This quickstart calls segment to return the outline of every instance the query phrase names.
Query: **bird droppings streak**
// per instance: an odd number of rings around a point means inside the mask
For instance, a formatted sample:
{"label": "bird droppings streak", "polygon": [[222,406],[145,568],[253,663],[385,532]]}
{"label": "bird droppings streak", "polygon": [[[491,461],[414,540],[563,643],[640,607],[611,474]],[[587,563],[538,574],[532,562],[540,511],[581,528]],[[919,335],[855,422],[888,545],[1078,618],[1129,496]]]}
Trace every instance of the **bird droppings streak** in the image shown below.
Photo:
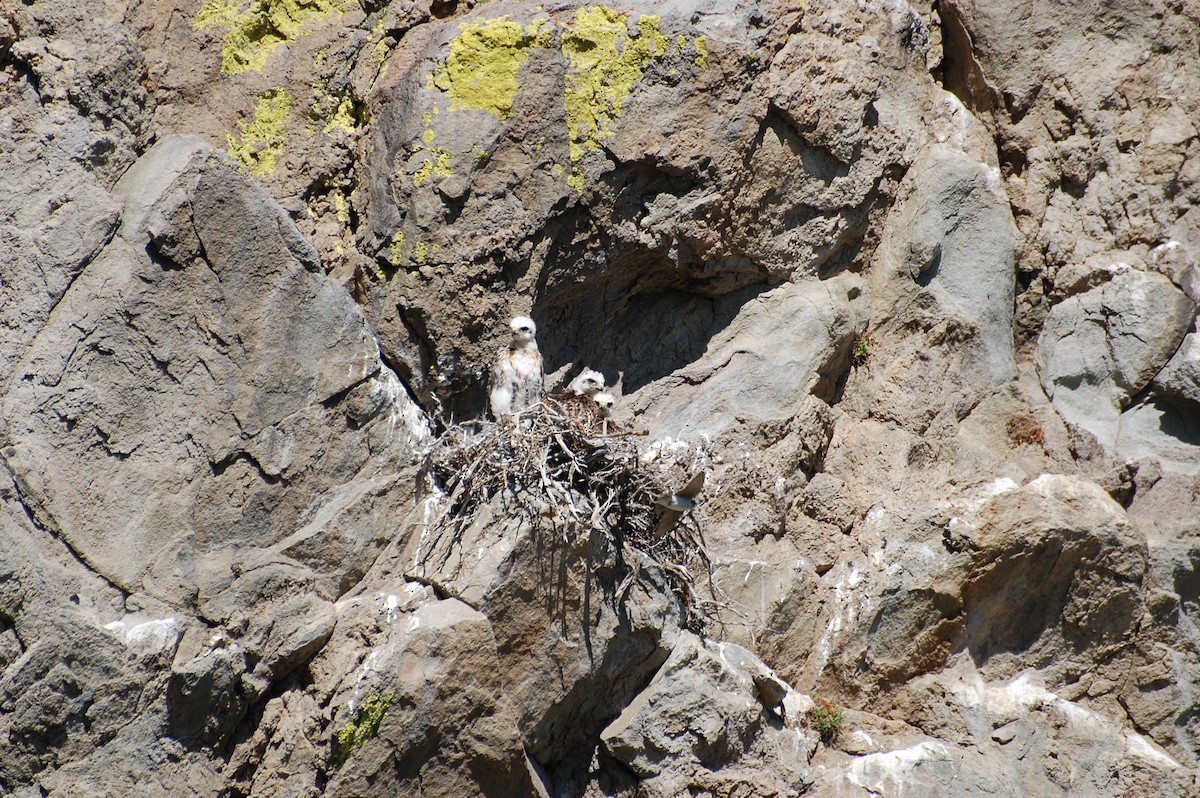
{"label": "bird droppings streak", "polygon": [[356,707],[363,685],[368,677],[375,669],[375,664],[379,656],[379,649],[375,648],[365,657],[359,668],[355,685],[347,705],[349,712],[353,713]]}
{"label": "bird droppings streak", "polygon": [[832,611],[825,630],[816,647],[816,665],[814,669],[814,680],[820,677],[829,660],[835,638],[842,630],[852,628],[860,612],[864,613],[869,610],[870,600],[865,596],[860,598],[853,591],[863,580],[863,576],[856,566],[851,563],[847,573],[837,580],[833,586]]}
{"label": "bird droppings streak", "polygon": [[892,798],[904,798],[910,786],[924,787],[922,784],[913,785],[913,773],[924,763],[934,761],[952,762],[954,758],[949,747],[941,742],[924,741],[913,746],[892,751],[870,754],[854,759],[849,766],[846,776],[851,783],[868,791],[871,795],[888,796]]}

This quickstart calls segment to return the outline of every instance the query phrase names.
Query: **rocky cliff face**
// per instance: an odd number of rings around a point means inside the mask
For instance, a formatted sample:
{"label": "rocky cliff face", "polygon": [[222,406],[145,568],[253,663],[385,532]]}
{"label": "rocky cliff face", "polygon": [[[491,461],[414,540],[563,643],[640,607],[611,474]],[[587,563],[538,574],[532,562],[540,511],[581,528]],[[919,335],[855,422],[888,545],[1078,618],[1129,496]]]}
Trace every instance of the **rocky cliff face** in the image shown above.
{"label": "rocky cliff face", "polygon": [[[110,2],[43,0],[0,9],[0,464],[0,793],[27,796],[545,795],[549,796],[1194,795],[1200,790],[1200,133],[1200,13],[1187,3],[814,2],[645,2],[634,8],[577,3],[309,0]],[[456,423],[484,416],[486,371],[515,314],[535,317],[550,384],[558,387],[584,365],[603,370],[618,395],[615,428],[644,433],[583,450],[613,472],[672,485],[704,469],[699,505],[667,542],[646,537],[653,515],[609,515],[577,481],[534,502],[510,492],[439,496],[429,482],[429,447],[478,463]],[[447,506],[462,508],[450,537],[438,533]]]}

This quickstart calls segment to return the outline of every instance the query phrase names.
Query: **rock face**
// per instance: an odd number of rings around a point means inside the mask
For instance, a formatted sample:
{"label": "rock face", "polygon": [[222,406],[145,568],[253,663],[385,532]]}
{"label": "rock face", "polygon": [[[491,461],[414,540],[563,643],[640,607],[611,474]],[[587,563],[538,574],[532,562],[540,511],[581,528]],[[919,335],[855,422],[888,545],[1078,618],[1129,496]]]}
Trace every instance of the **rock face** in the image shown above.
{"label": "rock face", "polygon": [[[998,784],[1027,796],[1193,796],[1200,790],[1200,263],[1200,15],[1181,3],[808,2],[654,0],[634,9],[585,3],[294,0],[88,4],[41,0],[0,8],[0,387],[0,793],[18,796],[352,796],[994,795]],[[657,516],[613,532],[579,482],[537,495],[508,480],[474,497],[440,495],[423,458],[435,435],[462,447],[464,468],[485,407],[487,368],[516,314],[534,316],[551,389],[587,366],[607,374],[621,443],[597,438],[595,460],[630,445],[638,472],[707,478],[683,524],[650,538]],[[469,507],[452,537],[437,532],[446,506]]]}

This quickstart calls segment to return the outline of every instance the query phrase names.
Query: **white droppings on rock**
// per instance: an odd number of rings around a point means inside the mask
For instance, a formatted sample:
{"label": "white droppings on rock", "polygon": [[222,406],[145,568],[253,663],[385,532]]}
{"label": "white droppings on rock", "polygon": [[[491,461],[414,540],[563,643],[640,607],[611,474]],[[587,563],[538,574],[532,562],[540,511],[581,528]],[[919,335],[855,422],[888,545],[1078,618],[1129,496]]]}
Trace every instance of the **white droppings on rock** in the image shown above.
{"label": "white droppings on rock", "polygon": [[950,518],[947,525],[948,529],[952,534],[959,535],[969,535],[974,533],[978,530],[975,524],[960,517],[956,516]]}
{"label": "white droppings on rock", "polygon": [[1020,485],[1014,480],[1008,477],[1000,477],[993,482],[989,489],[989,495],[994,496],[1020,489]]}
{"label": "white droppings on rock", "polygon": [[862,745],[868,747],[873,747],[875,744],[874,739],[865,731],[857,728],[850,732],[850,737],[857,741]]}
{"label": "white droppings on rock", "polygon": [[1172,768],[1182,767],[1178,762],[1145,737],[1081,705],[1063,698],[1038,683],[1036,675],[1027,671],[1007,683],[989,684],[977,673],[950,683],[948,687],[964,705],[984,708],[998,718],[1004,720],[1015,719],[1039,710],[1059,713],[1071,734],[1087,739],[1113,739],[1124,738],[1128,753],[1150,762]]}
{"label": "white droppings on rock", "polygon": [[826,627],[816,647],[816,667],[814,671],[814,678],[819,677],[828,663],[834,641],[843,630],[853,628],[860,613],[869,611],[870,600],[868,596],[861,596],[853,591],[863,580],[861,572],[851,562],[846,573],[833,584],[833,609]]}
{"label": "white droppings on rock", "polygon": [[862,756],[851,762],[847,770],[847,777],[850,782],[876,795],[885,795],[891,798],[903,798],[913,773],[922,763],[930,761],[950,761],[954,758],[948,746],[937,741],[924,741],[910,747]]}
{"label": "white droppings on rock", "polygon": [[354,689],[347,705],[350,713],[354,713],[364,683],[370,675],[375,669],[375,664],[379,657],[380,648],[375,648],[365,657],[359,668]]}
{"label": "white droppings on rock", "polygon": [[765,569],[768,565],[765,561],[757,560],[749,560],[747,563],[747,569],[743,581],[743,585],[747,585],[750,578],[756,566],[761,566]]}
{"label": "white droppings on rock", "polygon": [[105,629],[113,633],[129,648],[144,653],[152,653],[172,649],[178,642],[180,634],[174,617],[148,620],[139,620],[139,616],[130,615],[105,625]]}
{"label": "white droppings on rock", "polygon": [[424,548],[430,537],[430,525],[436,517],[440,501],[444,494],[434,486],[431,486],[432,492],[422,501],[422,527],[413,561],[413,568],[420,568],[425,553]]}
{"label": "white droppings on rock", "polygon": [[887,517],[887,509],[882,505],[876,505],[869,510],[864,519],[864,527],[868,530],[877,530],[883,527],[885,518]]}

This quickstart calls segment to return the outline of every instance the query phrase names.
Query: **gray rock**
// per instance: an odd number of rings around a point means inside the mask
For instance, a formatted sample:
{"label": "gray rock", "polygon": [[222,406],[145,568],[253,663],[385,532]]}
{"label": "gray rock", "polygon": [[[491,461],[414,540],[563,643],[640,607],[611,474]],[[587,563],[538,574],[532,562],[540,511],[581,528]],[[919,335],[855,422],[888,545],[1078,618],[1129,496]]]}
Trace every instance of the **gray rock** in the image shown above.
{"label": "gray rock", "polygon": [[[406,461],[425,427],[403,395],[387,393],[370,418],[358,412],[361,430],[336,442],[329,419],[338,419],[338,398],[350,389],[383,373],[378,352],[348,294],[315,269],[316,255],[269,200],[193,141],[166,138],[123,179],[117,194],[137,197],[118,237],[78,278],[18,369],[24,378],[5,402],[11,438],[5,457],[47,525],[57,528],[85,560],[120,585],[135,590],[157,561],[194,544],[202,555],[233,543],[268,546],[280,540],[340,482]],[[150,230],[167,218],[181,225],[172,253],[191,237],[184,263],[175,263],[145,250]],[[188,591],[195,577],[177,572],[184,582],[173,587],[159,578],[153,588],[165,596]],[[193,507],[205,507],[205,518],[193,517]],[[169,539],[149,531],[171,529]],[[390,449],[397,460],[377,456]]]}
{"label": "gray rock", "polygon": [[[665,659],[685,621],[683,608],[656,563],[628,545],[622,556],[599,535],[577,526],[568,538],[559,538],[545,527],[533,531],[526,521],[502,515],[498,498],[476,512],[476,520],[456,542],[447,534],[435,541],[423,530],[428,510],[418,506],[407,525],[411,536],[391,565],[380,563],[380,571],[404,569],[409,575],[477,608],[487,616],[497,645],[504,653],[506,697],[517,714],[517,726],[530,757],[555,785],[582,785],[600,732],[642,687]],[[636,587],[620,596],[617,583],[632,569],[636,569]]]}
{"label": "gray rock", "polygon": [[861,281],[848,275],[821,282],[792,283],[766,293],[747,303],[727,328],[709,342],[705,356],[657,382],[653,392],[634,397],[628,407],[640,423],[649,425],[652,436],[694,439],[702,436],[717,437],[737,421],[752,426],[785,420],[805,412],[814,390],[827,395],[848,363],[856,336],[863,331],[866,300]]}
{"label": "gray rock", "polygon": [[[329,795],[359,795],[368,790],[417,791],[443,795],[467,794],[496,795],[534,794],[518,730],[513,703],[504,686],[495,639],[485,616],[454,599],[425,602],[409,612],[385,616],[382,632],[358,668],[345,674],[336,694],[331,743],[335,769],[324,792]],[[353,734],[367,722],[375,729]]]}
{"label": "gray rock", "polygon": [[931,146],[915,161],[886,222],[871,285],[872,316],[876,326],[901,316],[920,292],[927,292],[935,299],[942,314],[965,321],[978,331],[983,361],[978,368],[994,386],[1015,378],[1012,307],[1015,286],[1015,252],[1019,238],[995,170],[944,144]]}
{"label": "gray rock", "polygon": [[[817,794],[1196,795],[1198,573],[1195,403],[1191,356],[1200,245],[1199,75],[1193,17],[1171,3],[1041,4],[1033,16],[1004,3],[660,1],[628,13],[512,0],[452,4],[372,0],[325,15],[312,3],[257,42],[224,11],[206,22],[179,3],[91,4],[46,0],[0,7],[0,572],[0,793],[21,795],[274,796],[500,793],[580,796],[795,791]],[[702,452],[709,478],[693,514],[714,562],[711,646],[679,632],[679,603],[652,562],[578,542],[548,543],[494,501],[418,569],[425,507],[412,507],[423,404],[459,421],[482,409],[484,375],[511,315],[533,312],[552,374],[587,363],[616,378],[626,423]],[[526,38],[517,58],[501,36],[484,43],[495,65],[515,66],[511,115],[456,102],[438,74],[481,22]],[[842,704],[845,728],[826,742],[787,727],[808,708],[790,682]],[[568,81],[608,76],[602,91],[575,95],[598,125],[568,128]],[[620,58],[617,71],[573,66],[571,46]],[[208,146],[226,147],[259,170],[260,191]],[[230,50],[263,58],[239,76],[219,71]],[[345,757],[330,740],[350,725],[362,744]],[[1040,341],[1045,394],[1028,360]]]}
{"label": "gray rock", "polygon": [[248,703],[242,689],[242,677],[246,669],[244,654],[239,647],[231,645],[211,649],[202,656],[173,668],[167,685],[166,698],[169,734],[187,745],[219,749],[225,744],[248,708]]}
{"label": "gray rock", "polygon": [[1154,387],[1161,393],[1194,409],[1200,410],[1200,334],[1190,331],[1183,339],[1175,353],[1153,380]]}
{"label": "gray rock", "polygon": [[[650,796],[675,796],[699,789],[720,794],[736,789],[747,789],[756,794],[799,796],[812,781],[807,764],[807,745],[803,733],[786,727],[773,710],[791,690],[748,650],[729,643],[706,643],[691,635],[683,635],[653,681],[602,734],[604,751],[632,770],[638,780],[638,792]],[[760,698],[759,680],[779,688],[779,700],[769,707]]]}
{"label": "gray rock", "polygon": [[[1117,452],[1125,408],[1175,356],[1195,315],[1195,304],[1163,275],[1120,264],[1106,273],[1107,278],[1085,292],[1067,298],[1051,308],[1038,342],[1037,359],[1042,385],[1059,412],[1069,421],[1093,433],[1108,452]],[[1129,443],[1119,448],[1135,457]]]}

